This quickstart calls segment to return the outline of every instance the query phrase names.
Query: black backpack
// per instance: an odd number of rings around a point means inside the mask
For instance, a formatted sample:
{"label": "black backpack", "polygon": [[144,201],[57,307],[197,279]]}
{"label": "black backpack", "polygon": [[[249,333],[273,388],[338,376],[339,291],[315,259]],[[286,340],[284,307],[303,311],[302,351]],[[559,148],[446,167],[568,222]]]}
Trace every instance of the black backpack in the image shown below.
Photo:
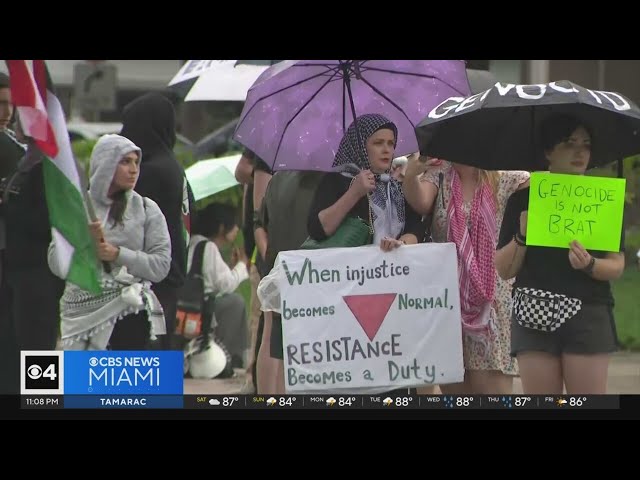
{"label": "black backpack", "polygon": [[202,240],[195,246],[191,267],[187,275],[185,282],[178,292],[176,319],[176,334],[180,335],[187,339],[196,338],[197,353],[203,352],[209,348],[210,342],[215,342],[224,352],[227,360],[225,368],[216,378],[231,378],[234,374],[231,355],[227,348],[216,336],[211,327],[211,322],[215,309],[215,294],[205,295],[204,290],[204,278],[202,274],[204,253],[208,240]]}
{"label": "black backpack", "polygon": [[206,296],[204,290],[204,279],[202,274],[204,250],[208,241],[204,240],[197,244],[195,248],[191,266],[183,285],[178,291],[178,295],[176,317],[176,329],[175,333],[189,339],[193,339],[205,333],[209,333],[211,329],[211,320],[215,306],[215,295]]}

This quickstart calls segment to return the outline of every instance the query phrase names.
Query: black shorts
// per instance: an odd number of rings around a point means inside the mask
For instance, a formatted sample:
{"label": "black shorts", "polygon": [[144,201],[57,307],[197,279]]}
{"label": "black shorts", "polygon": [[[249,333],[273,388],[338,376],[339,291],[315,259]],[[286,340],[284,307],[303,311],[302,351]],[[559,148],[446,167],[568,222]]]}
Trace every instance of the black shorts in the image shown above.
{"label": "black shorts", "polygon": [[610,353],[618,349],[618,340],[612,307],[608,305],[583,303],[580,311],[553,332],[545,332],[536,330],[519,325],[512,313],[511,326],[511,355],[516,357],[518,353],[530,351],[537,351],[550,353],[558,356],[564,353],[575,354],[587,354]]}
{"label": "black shorts", "polygon": [[270,353],[272,358],[280,359],[284,359],[283,350],[282,327],[282,321],[281,314],[272,311],[272,325],[270,341]]}

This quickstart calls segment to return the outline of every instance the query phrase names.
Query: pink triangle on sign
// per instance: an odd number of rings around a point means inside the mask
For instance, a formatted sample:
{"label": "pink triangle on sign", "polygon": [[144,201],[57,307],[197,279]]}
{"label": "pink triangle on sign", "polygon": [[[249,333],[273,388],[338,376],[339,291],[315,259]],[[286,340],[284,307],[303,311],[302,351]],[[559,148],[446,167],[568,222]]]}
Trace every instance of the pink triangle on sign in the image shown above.
{"label": "pink triangle on sign", "polygon": [[376,335],[390,308],[397,294],[381,294],[359,295],[344,296],[343,299],[363,329],[368,338],[372,341]]}

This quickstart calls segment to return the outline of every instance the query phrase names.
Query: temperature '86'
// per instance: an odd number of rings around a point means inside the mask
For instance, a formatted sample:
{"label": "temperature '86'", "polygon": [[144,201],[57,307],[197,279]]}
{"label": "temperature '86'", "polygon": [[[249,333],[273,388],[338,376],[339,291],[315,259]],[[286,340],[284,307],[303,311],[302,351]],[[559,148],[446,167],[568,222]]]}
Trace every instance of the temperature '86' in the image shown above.
{"label": "temperature '86'", "polygon": [[584,404],[583,403],[587,401],[587,397],[570,397],[569,400],[569,406],[576,407],[580,407]]}

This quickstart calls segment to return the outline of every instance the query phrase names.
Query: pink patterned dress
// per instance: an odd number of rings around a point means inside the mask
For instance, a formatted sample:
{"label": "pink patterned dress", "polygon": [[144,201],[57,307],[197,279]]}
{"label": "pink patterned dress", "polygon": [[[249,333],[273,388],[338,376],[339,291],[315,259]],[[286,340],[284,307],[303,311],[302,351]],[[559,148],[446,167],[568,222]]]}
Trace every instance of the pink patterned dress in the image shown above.
{"label": "pink patterned dress", "polygon": [[[490,314],[493,328],[488,350],[483,344],[467,334],[463,339],[465,368],[471,370],[497,370],[510,375],[518,375],[516,360],[510,356],[510,316],[512,280],[507,281],[503,280],[496,274],[496,282],[495,297]],[[434,242],[447,242],[447,209],[451,195],[451,184],[453,168],[450,164],[445,163],[441,168],[431,168],[421,177],[421,181],[428,181],[439,187],[440,181],[439,173],[442,173],[442,192],[439,192],[434,205],[432,225],[432,237]],[[496,239],[498,238],[507,201],[511,194],[517,190],[520,185],[529,179],[530,173],[523,171],[501,171],[497,195],[496,232]],[[468,222],[471,202],[464,202],[464,210]]]}

